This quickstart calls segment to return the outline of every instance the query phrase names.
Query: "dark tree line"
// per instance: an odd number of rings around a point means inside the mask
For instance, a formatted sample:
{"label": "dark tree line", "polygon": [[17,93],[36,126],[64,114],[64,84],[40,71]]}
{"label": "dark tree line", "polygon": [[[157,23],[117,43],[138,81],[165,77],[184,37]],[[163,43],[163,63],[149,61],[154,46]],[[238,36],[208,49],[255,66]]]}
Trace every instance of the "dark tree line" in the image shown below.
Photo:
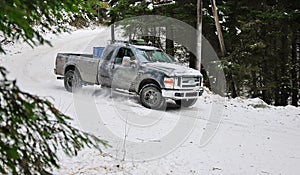
{"label": "dark tree line", "polygon": [[278,1],[267,0],[263,1],[224,1],[220,8],[226,21],[223,25],[226,45],[228,51],[227,55],[223,60],[227,73],[232,71],[233,77],[227,80],[229,84],[234,84],[228,87],[229,94],[233,97],[240,96],[255,97],[259,97],[269,104],[280,105],[287,105],[288,103],[297,106],[299,99],[299,58],[300,54],[299,50],[300,10],[300,5],[299,1]]}
{"label": "dark tree line", "polygon": [[[252,98],[259,97],[269,104],[280,105],[285,105],[290,104],[297,106],[299,102],[300,76],[299,64],[300,56],[300,1],[294,0],[273,0],[251,1],[242,0],[240,1],[217,1],[218,12],[227,51],[225,56],[221,57],[223,70],[225,71],[227,82],[227,96],[231,97],[244,96]],[[196,28],[197,22],[197,2],[193,0],[178,0],[173,4],[155,7],[152,11],[147,8],[147,3],[143,1],[139,6],[129,6],[137,1],[129,1],[121,0],[119,1],[110,1],[111,5],[115,5],[110,14],[113,22],[130,17],[140,15],[162,15],[178,19],[187,23]],[[219,54],[220,50],[218,39],[209,1],[203,1],[203,34],[209,41]],[[182,48],[176,48],[173,42],[167,40],[166,51],[170,54],[176,54],[176,50]],[[193,61],[196,57],[192,54],[188,54],[190,64],[193,68]]]}

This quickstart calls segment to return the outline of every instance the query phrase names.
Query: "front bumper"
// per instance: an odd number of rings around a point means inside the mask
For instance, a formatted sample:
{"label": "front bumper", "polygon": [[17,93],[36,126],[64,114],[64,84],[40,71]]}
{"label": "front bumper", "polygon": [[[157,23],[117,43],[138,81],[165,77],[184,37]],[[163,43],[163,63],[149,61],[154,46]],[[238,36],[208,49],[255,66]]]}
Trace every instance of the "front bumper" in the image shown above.
{"label": "front bumper", "polygon": [[162,91],[162,95],[164,98],[168,98],[176,100],[185,99],[192,99],[200,97],[203,93],[204,89],[202,87],[196,90],[179,90],[167,89],[163,89]]}

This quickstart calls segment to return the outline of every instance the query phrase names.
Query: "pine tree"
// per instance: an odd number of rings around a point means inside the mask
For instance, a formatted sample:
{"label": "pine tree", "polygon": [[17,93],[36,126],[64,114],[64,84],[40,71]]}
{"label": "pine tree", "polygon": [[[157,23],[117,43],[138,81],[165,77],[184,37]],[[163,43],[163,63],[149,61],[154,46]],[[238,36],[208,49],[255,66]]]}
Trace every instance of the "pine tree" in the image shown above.
{"label": "pine tree", "polygon": [[[53,167],[59,168],[58,162],[57,151],[60,150],[71,156],[77,154],[77,152],[85,147],[93,147],[100,150],[100,145],[108,145],[105,141],[99,139],[94,136],[79,130],[69,124],[71,118],[63,114],[57,109],[46,99],[21,91],[16,85],[16,81],[7,79],[7,73],[6,69],[0,66],[0,174],[11,174],[15,175],[22,174],[30,175],[33,174],[50,174]],[[79,0],[71,1],[57,1],[45,0],[41,1],[19,0],[2,0],[0,4],[1,13],[0,14],[0,28],[2,40],[0,44],[0,53],[4,54],[3,43],[8,42],[21,41],[26,42],[32,46],[40,44],[51,43],[43,38],[42,33],[47,30],[56,33],[69,30],[61,24],[67,22],[71,22],[75,18],[87,19],[94,16],[91,6],[92,1]]]}

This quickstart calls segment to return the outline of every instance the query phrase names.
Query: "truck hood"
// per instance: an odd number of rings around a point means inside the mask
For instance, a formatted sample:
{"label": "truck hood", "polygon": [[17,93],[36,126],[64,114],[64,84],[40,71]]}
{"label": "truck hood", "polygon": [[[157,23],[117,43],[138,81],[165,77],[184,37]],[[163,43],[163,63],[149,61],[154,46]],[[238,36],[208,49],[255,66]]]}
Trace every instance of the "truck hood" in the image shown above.
{"label": "truck hood", "polygon": [[155,63],[145,63],[145,67],[146,67],[149,69],[155,70],[163,73],[167,75],[168,76],[201,76],[201,73],[198,71],[194,69],[190,68],[187,67],[182,65],[171,63],[153,62]]}

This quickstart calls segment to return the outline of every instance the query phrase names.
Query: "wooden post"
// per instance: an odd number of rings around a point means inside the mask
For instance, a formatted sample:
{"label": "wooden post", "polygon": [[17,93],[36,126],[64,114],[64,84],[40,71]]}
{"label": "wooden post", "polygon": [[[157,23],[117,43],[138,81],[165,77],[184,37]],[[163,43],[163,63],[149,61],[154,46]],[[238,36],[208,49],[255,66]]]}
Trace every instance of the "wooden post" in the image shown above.
{"label": "wooden post", "polygon": [[113,23],[111,26],[111,45],[115,40],[115,27]]}
{"label": "wooden post", "polygon": [[202,47],[202,14],[203,0],[197,0],[197,51],[196,58],[197,56],[196,61],[195,68],[200,71],[201,69],[201,63]]}
{"label": "wooden post", "polygon": [[222,56],[225,56],[226,52],[226,50],[223,37],[221,28],[219,20],[218,15],[216,4],[216,1],[214,0],[210,0],[211,2],[212,10],[214,18],[217,31],[219,41],[220,45],[221,51]]}

